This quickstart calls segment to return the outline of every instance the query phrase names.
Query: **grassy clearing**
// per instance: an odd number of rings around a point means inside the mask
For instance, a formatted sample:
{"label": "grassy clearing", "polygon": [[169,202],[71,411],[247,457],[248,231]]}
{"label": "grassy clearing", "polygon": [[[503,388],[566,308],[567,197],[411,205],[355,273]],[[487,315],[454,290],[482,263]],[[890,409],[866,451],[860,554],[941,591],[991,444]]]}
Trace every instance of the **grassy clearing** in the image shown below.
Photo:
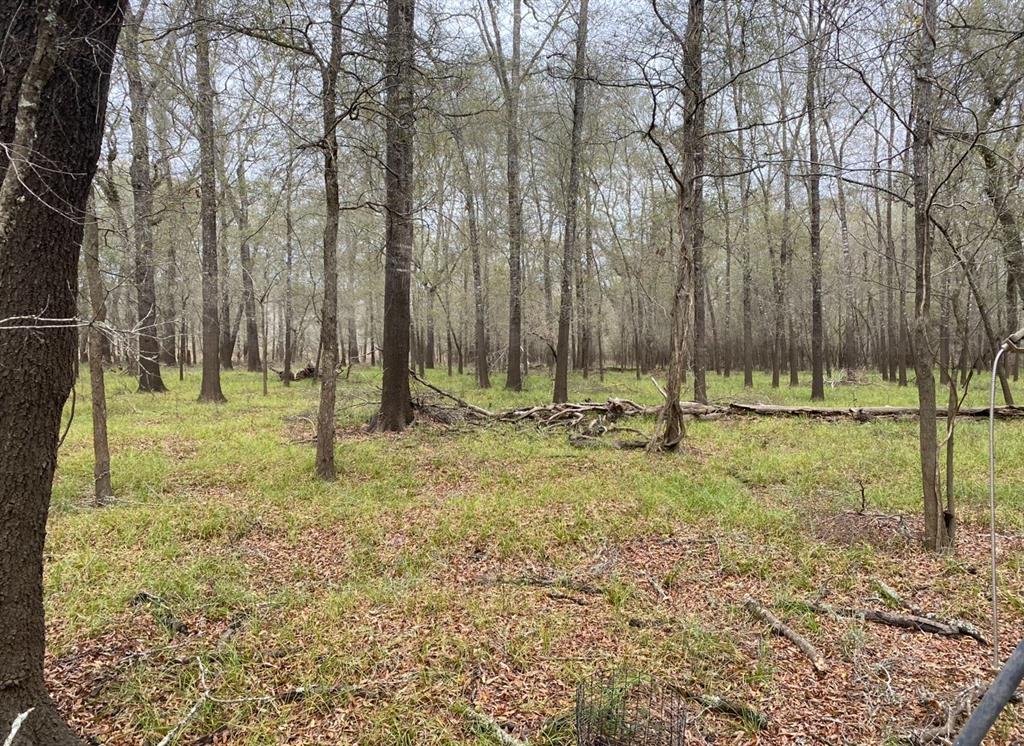
{"label": "grassy clearing", "polygon": [[[970,641],[938,639],[808,615],[799,602],[824,596],[835,604],[869,605],[879,578],[925,608],[985,625],[986,430],[983,422],[961,422],[957,435],[958,493],[964,527],[956,556],[924,557],[909,538],[919,506],[915,424],[739,419],[692,423],[686,453],[669,456],[571,447],[563,433],[509,427],[450,429],[424,424],[400,436],[368,436],[359,431],[377,396],[378,371],[357,368],[339,387],[338,482],[324,485],[312,477],[311,423],[318,389],[304,381],[262,397],[258,376],[231,372],[224,377],[227,405],[200,406],[197,371],[162,395],[139,395],[129,378],[108,376],[115,505],[90,508],[91,450],[86,381],[79,381],[77,414],[61,453],[50,524],[46,581],[50,634],[50,677],[58,700],[83,731],[111,743],[156,742],[202,695],[201,669],[210,695],[178,742],[192,743],[205,734],[229,743],[491,744],[462,713],[469,703],[539,743],[559,743],[576,681],[594,669],[623,662],[652,671],[689,689],[735,697],[765,710],[771,721],[761,741],[779,744],[807,736],[870,744],[894,739],[930,713],[919,692],[942,695],[984,673],[988,653]],[[1024,440],[1020,424],[1000,423],[1000,521],[1005,532],[1002,572],[1007,645],[1024,635],[1024,495]],[[784,641],[768,638],[741,608],[744,594],[753,594],[814,640],[835,668],[821,680]],[[551,393],[549,379],[534,374],[523,393],[476,390],[470,377],[433,372],[432,381],[492,410],[545,401]],[[653,404],[658,396],[650,382],[619,373],[571,381],[574,399],[622,396]],[[709,381],[712,399],[806,403],[807,388],[772,390],[762,375],[750,391],[735,377]],[[915,391],[875,382],[827,391],[836,406],[914,403]],[[749,723],[696,712],[695,727],[725,743],[755,739]],[[869,511],[907,518],[858,517],[862,484]],[[142,590],[161,600],[132,603]]]}

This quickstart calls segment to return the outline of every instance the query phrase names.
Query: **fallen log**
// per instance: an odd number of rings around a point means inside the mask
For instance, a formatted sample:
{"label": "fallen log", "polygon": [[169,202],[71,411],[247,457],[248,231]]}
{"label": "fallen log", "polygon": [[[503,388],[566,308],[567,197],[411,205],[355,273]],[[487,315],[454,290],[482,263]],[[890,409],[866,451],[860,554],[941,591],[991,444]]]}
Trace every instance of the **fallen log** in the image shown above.
{"label": "fallen log", "polygon": [[[542,404],[494,412],[472,404],[462,398],[431,383],[410,369],[410,374],[415,381],[439,396],[452,402],[466,415],[464,419],[513,423],[533,422],[544,428],[565,427],[584,431],[584,435],[599,436],[609,431],[608,423],[627,417],[658,416],[662,409],[662,405],[644,405],[625,398],[613,398],[603,402],[590,401]],[[916,418],[920,411],[915,407],[882,406],[841,408],[814,406],[732,402],[721,404],[706,404],[690,401],[680,401],[682,415],[700,420],[712,420],[730,416],[751,416],[820,419],[851,419],[860,423],[882,419],[898,420]],[[995,417],[999,419],[1024,419],[1024,406],[1004,405],[995,408]],[[961,408],[957,414],[964,418],[988,418],[988,407]],[[628,441],[616,447],[628,448],[635,445]],[[948,412],[938,411],[938,417],[946,417]]]}
{"label": "fallen log", "polygon": [[[919,411],[916,407],[883,406],[842,408],[796,405],[752,404],[736,402],[721,404],[705,404],[689,401],[680,401],[682,414],[699,420],[712,420],[727,416],[760,416],[765,417],[823,419],[850,419],[861,422],[883,419],[895,420],[917,418]],[[493,415],[495,419],[506,422],[539,421],[546,425],[550,425],[577,420],[588,415],[603,415],[612,419],[635,416],[657,416],[661,410],[661,405],[642,405],[628,399],[610,399],[605,402],[583,402],[539,405],[498,412]],[[995,407],[995,418],[1000,419],[1024,419],[1024,406],[1003,405]],[[989,411],[987,407],[960,408],[958,416],[964,418],[988,418]],[[944,410],[937,413],[940,418],[948,416]]]}
{"label": "fallen log", "polygon": [[823,657],[808,640],[777,618],[768,609],[748,595],[744,601],[744,605],[753,616],[768,625],[773,633],[789,640],[807,657],[817,672],[824,673],[829,670],[829,666]]}

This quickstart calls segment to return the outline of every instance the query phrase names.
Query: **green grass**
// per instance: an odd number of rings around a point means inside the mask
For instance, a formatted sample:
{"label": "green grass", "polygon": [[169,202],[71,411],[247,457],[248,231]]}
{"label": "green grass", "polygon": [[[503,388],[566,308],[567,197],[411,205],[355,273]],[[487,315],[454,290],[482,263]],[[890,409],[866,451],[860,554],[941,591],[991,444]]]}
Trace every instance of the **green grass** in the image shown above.
{"label": "green grass", "polygon": [[[234,743],[267,744],[326,732],[330,743],[488,743],[459,714],[473,697],[538,735],[571,705],[574,682],[592,668],[626,659],[684,685],[778,708],[786,674],[777,640],[763,640],[736,599],[750,591],[810,635],[829,635],[825,622],[792,610],[824,589],[861,604],[879,577],[923,598],[936,611],[985,620],[983,552],[974,538],[986,518],[986,424],[963,420],[957,428],[957,495],[967,543],[962,557],[930,558],[911,546],[890,550],[872,543],[873,523],[848,542],[815,533],[815,520],[859,508],[862,484],[869,511],[916,516],[920,506],[914,422],[859,423],[742,418],[690,423],[686,450],[677,455],[571,447],[564,434],[531,428],[418,425],[399,437],[361,434],[378,394],[379,371],[358,367],[339,386],[338,480],[326,485],[313,476],[312,426],[318,392],[315,383],[272,384],[265,398],[257,375],[227,372],[223,381],[227,405],[198,405],[198,371],[179,382],[170,372],[165,395],[138,394],[127,376],[107,375],[115,503],[99,510],[90,506],[92,459],[87,380],[79,381],[75,416],[60,456],[49,527],[46,580],[53,687],[85,733],[115,733],[114,744],[158,740],[200,694],[198,658],[215,697],[188,728],[189,737],[221,731]],[[1001,529],[1015,534],[1024,529],[1024,441],[1019,423],[999,423]],[[599,595],[559,603],[539,588],[508,581],[541,570],[569,579],[606,555],[616,558]],[[550,379],[533,373],[524,392],[476,389],[471,375],[449,377],[430,370],[430,380],[490,410],[544,402],[550,395]],[[752,391],[735,375],[708,379],[711,399],[807,404],[807,387],[772,389],[759,373]],[[656,404],[655,387],[627,372],[570,381],[573,399],[623,397]],[[915,404],[915,390],[874,381],[827,390],[827,403],[837,406]],[[1024,611],[1024,562],[1015,545],[1003,558],[1007,624],[1016,629]],[[851,667],[879,644],[875,629],[837,630],[833,652]],[[167,629],[153,609],[130,603],[144,589],[193,630],[184,636]],[[97,663],[85,684],[69,673],[82,649]],[[311,693],[294,701],[254,701],[302,686]],[[634,618],[671,620],[671,630],[631,627]],[[668,602],[652,592],[651,576],[669,591]],[[869,742],[893,735],[879,723]],[[905,708],[918,682],[907,681]]]}

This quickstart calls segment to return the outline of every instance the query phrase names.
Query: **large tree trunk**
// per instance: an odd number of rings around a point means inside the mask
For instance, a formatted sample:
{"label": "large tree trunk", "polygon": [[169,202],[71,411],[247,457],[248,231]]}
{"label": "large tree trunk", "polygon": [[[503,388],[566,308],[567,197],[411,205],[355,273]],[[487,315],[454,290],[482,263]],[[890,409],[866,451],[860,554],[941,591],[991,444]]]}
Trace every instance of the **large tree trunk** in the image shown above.
{"label": "large tree trunk", "polygon": [[578,259],[577,242],[577,224],[582,146],[582,137],[585,113],[587,20],[588,0],[580,0],[573,73],[573,105],[569,173],[566,198],[566,216],[564,232],[557,347],[553,397],[553,403],[562,403],[568,400],[569,339],[572,311],[572,271]]}
{"label": "large tree trunk", "polygon": [[315,469],[318,476],[325,480],[333,480],[336,476],[334,457],[335,433],[335,413],[338,353],[337,328],[338,304],[338,282],[337,249],[340,207],[339,195],[337,121],[337,84],[342,58],[342,21],[341,0],[330,0],[331,30],[330,59],[321,67],[322,85],[322,113],[325,201],[326,213],[323,236],[323,267],[324,290],[320,336],[320,356],[316,367],[320,378],[320,395],[318,412]]}
{"label": "large tree trunk", "polygon": [[210,59],[209,24],[209,0],[195,0],[196,71],[198,92],[197,113],[200,153],[200,212],[202,243],[202,374],[199,402],[226,402],[221,389],[220,374],[220,318],[218,306],[218,247],[217,228],[215,135],[213,117],[213,89]]}
{"label": "large tree trunk", "polygon": [[386,157],[386,246],[382,396],[377,428],[384,431],[402,431],[413,419],[409,381],[409,355],[411,318],[410,297],[410,280],[413,244],[413,212],[414,44],[414,0],[388,0],[387,56],[386,61],[387,94]]}
{"label": "large tree trunk", "polygon": [[[99,153],[112,59],[124,10],[118,2],[61,0],[47,4],[0,0],[5,36],[0,52],[3,85],[0,89],[0,140],[8,145],[0,153],[0,318],[9,319],[0,339],[0,471],[0,734],[20,714],[32,709],[16,739],[19,746],[81,746],[83,742],[68,728],[47,694],[43,676],[45,637],[43,594],[43,552],[62,410],[73,384],[77,331],[67,323],[50,325],[35,318],[72,319],[76,316],[77,269],[87,200]],[[35,195],[49,195],[45,203]]]}
{"label": "large tree trunk", "polygon": [[140,57],[139,38],[145,7],[126,17],[123,46],[130,104],[129,118],[132,137],[130,173],[133,197],[134,271],[133,276],[137,300],[139,365],[138,370],[139,392],[164,392],[166,388],[161,377],[159,356],[160,348],[157,332],[157,311],[154,272],[154,259],[155,253],[153,227],[154,205],[150,153],[149,102],[151,91],[143,76]]}
{"label": "large tree trunk", "polygon": [[915,307],[913,322],[913,350],[919,400],[919,436],[925,527],[925,543],[930,549],[939,550],[950,545],[953,514],[943,509],[937,481],[937,446],[936,395],[930,314],[931,294],[931,240],[929,220],[929,205],[931,197],[930,160],[929,150],[932,136],[933,101],[932,78],[936,40],[935,36],[937,23],[936,0],[923,0],[917,67],[914,82],[914,119],[912,148],[914,177]]}

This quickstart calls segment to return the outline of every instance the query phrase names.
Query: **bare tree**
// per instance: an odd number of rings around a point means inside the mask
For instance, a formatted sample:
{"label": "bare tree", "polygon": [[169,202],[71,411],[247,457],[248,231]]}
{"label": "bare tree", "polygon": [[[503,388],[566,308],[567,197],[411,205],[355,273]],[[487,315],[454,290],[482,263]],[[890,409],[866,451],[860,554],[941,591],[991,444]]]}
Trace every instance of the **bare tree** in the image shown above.
{"label": "bare tree", "polygon": [[930,549],[939,550],[949,545],[953,516],[943,510],[937,475],[938,454],[933,342],[930,318],[932,245],[929,215],[931,209],[932,193],[930,149],[933,135],[933,81],[937,23],[936,0],[923,0],[918,37],[918,44],[913,96],[914,116],[912,136],[915,268],[915,310],[913,320],[913,350],[919,402],[919,439],[925,523],[925,543]]}
{"label": "bare tree", "polygon": [[[558,330],[558,340],[554,382],[553,401],[557,404],[568,400],[569,337],[572,312],[572,300],[570,291],[573,267],[577,261],[577,217],[579,197],[586,86],[586,56],[588,0],[580,0],[573,72],[573,101],[569,172],[566,199],[566,210]],[[579,310],[583,312],[582,303]]]}
{"label": "bare tree", "polygon": [[152,80],[145,80],[142,65],[140,39],[149,1],[141,0],[136,11],[127,10],[121,43],[124,57],[130,103],[130,122],[132,137],[131,166],[130,170],[133,200],[133,230],[135,249],[134,283],[136,287],[138,315],[139,391],[152,392],[166,391],[160,371],[156,294],[154,272],[155,249],[153,228],[154,212],[152,165],[150,161],[150,141],[149,106],[154,84]]}
{"label": "bare tree", "polygon": [[197,123],[200,152],[200,213],[202,240],[202,375],[199,402],[222,402],[227,401],[221,389],[220,372],[220,318],[218,306],[218,257],[215,136],[213,110],[214,96],[210,56],[210,33],[209,0],[195,0],[194,13],[197,89]]}

